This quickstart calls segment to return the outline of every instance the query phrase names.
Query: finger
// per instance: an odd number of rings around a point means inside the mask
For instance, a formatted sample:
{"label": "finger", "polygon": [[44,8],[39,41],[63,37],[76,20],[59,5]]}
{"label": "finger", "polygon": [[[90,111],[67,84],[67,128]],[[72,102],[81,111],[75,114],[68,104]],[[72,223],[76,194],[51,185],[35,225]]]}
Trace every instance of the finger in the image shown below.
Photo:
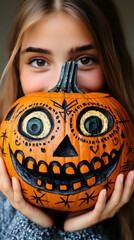
{"label": "finger", "polygon": [[31,206],[33,205],[27,204],[32,207],[30,208],[33,210],[29,211],[29,206],[27,209],[29,212],[29,214],[27,214],[27,217],[34,222],[44,228],[48,228],[53,226],[54,224],[54,214],[50,213],[48,212],[50,211],[43,211],[42,209]]}
{"label": "finger", "polygon": [[13,194],[13,199],[12,203],[13,207],[17,209],[17,210],[21,212],[26,216],[29,218],[31,218],[31,215],[32,217],[34,207],[27,202],[26,201],[23,196],[21,189],[21,187],[20,183],[18,179],[14,177],[12,177]]}
{"label": "finger", "polygon": [[54,221],[51,215],[48,214],[25,201],[21,190],[21,186],[19,180],[17,178],[13,177],[12,179],[12,183],[14,196],[14,200],[12,204],[14,207],[28,218],[39,225],[43,227],[52,227],[54,223]]}
{"label": "finger", "polygon": [[0,157],[0,187],[1,191],[5,194],[12,192],[11,182],[8,174],[7,171],[6,167],[3,160],[1,156]]}
{"label": "finger", "polygon": [[89,219],[88,212],[86,212],[86,213],[79,216],[80,215],[75,215],[77,216],[67,218],[64,223],[64,230],[67,231],[71,231],[69,232],[81,230],[86,228],[91,225],[91,221]]}
{"label": "finger", "polygon": [[105,208],[106,204],[106,193],[107,193],[106,189],[102,189],[104,190],[101,190],[100,195],[99,193],[98,199],[96,203],[95,207],[93,211],[94,211],[94,217],[96,221],[97,222],[101,220],[102,214]]}
{"label": "finger", "polygon": [[99,222],[101,215],[105,208],[106,200],[106,189],[102,189],[100,193],[95,207],[94,210],[86,212],[86,213],[78,215],[74,215],[74,217],[70,218],[72,217],[67,218],[64,224],[64,230],[67,231],[72,231],[81,230],[90,227],[98,222]]}
{"label": "finger", "polygon": [[20,203],[20,202],[24,200],[22,199],[24,199],[22,194],[21,187],[20,183],[18,179],[14,177],[12,177],[12,184],[13,188],[14,200],[16,203]]}
{"label": "finger", "polygon": [[119,207],[121,207],[129,201],[131,197],[134,190],[134,170],[133,170],[129,172],[125,181],[124,189],[123,192]]}
{"label": "finger", "polygon": [[102,220],[103,220],[109,217],[113,217],[116,212],[116,209],[119,208],[120,201],[123,193],[123,184],[124,176],[123,174],[119,174],[116,180],[114,190],[111,196],[106,205],[105,209],[103,213]]}

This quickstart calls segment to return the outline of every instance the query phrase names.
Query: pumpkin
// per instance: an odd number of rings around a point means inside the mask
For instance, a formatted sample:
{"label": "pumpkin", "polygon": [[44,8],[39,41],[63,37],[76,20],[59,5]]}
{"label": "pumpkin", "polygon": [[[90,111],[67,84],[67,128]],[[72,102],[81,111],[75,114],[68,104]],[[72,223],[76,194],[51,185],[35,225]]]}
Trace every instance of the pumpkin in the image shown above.
{"label": "pumpkin", "polygon": [[87,93],[83,94],[76,86],[76,65],[68,63],[63,67],[60,79],[56,87],[49,92],[45,93],[42,92],[30,94],[19,99],[14,103],[5,116],[1,125],[0,134],[0,144],[1,154],[5,162],[10,177],[16,176],[20,181],[23,194],[26,200],[35,205],[46,208],[63,211],[77,211],[93,207],[97,200],[98,195],[101,189],[107,188],[107,197],[109,198],[113,190],[117,175],[122,172],[126,177],[127,172],[133,168],[134,146],[134,127],[130,118],[125,109],[121,106],[119,102],[108,94],[102,93]]}

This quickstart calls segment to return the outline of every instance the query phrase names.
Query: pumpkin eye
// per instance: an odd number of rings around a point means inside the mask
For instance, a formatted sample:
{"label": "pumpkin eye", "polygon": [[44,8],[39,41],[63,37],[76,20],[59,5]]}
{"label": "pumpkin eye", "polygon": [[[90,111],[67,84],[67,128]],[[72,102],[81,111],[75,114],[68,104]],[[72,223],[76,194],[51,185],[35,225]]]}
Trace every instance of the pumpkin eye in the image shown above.
{"label": "pumpkin eye", "polygon": [[33,136],[40,136],[38,135],[42,134],[43,130],[43,123],[41,119],[34,117],[30,119],[29,120],[26,127],[27,132]]}
{"label": "pumpkin eye", "polygon": [[25,113],[24,114],[20,119],[19,124],[19,129],[20,134],[28,138],[32,139],[37,140],[45,138],[50,134],[53,129],[54,125],[54,121],[52,115],[45,109],[38,108],[34,108],[29,110]]}
{"label": "pumpkin eye", "polygon": [[84,125],[84,129],[85,129],[87,133],[92,134],[99,134],[101,132],[102,128],[102,122],[100,118],[95,116],[90,116],[92,117],[89,117],[85,120]]}
{"label": "pumpkin eye", "polygon": [[100,108],[96,107],[90,107],[92,108],[87,108],[83,110],[82,110],[77,119],[77,129],[79,132],[81,134],[88,137],[101,136],[105,134],[110,131],[113,127],[113,123],[114,124],[112,115],[107,110]]}

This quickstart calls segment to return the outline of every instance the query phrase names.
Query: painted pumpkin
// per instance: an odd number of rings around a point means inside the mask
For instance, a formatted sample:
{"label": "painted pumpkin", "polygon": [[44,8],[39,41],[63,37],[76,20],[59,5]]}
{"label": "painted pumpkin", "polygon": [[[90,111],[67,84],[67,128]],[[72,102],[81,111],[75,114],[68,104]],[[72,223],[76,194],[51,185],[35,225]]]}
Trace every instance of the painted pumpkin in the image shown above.
{"label": "painted pumpkin", "polygon": [[[74,92],[70,92],[71,86],[68,92],[64,92],[61,89],[66,87],[61,87],[63,76],[67,76],[68,70],[66,74],[62,72],[58,86],[53,91],[60,88],[61,92],[35,93],[25,96],[15,102],[6,115],[1,125],[0,134],[0,144],[1,154],[6,164],[10,177],[15,176],[20,180],[24,197],[31,203],[41,207],[50,208],[63,211],[77,211],[93,207],[101,189],[107,188],[107,198],[111,195],[117,175],[120,173],[126,175],[129,170],[133,168],[134,150],[134,127],[129,116],[123,107],[112,97],[108,94],[100,93],[91,93],[83,94],[78,91]],[[75,79],[76,69],[69,71],[69,79]],[[78,89],[74,80],[73,89]]]}

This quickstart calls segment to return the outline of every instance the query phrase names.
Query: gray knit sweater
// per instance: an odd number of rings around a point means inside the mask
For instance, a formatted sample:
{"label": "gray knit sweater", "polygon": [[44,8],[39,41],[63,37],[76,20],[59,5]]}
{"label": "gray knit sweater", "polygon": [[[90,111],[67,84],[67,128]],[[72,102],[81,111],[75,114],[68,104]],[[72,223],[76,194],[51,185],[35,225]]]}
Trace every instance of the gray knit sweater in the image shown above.
{"label": "gray knit sweater", "polygon": [[49,228],[46,229],[39,226],[32,222],[24,216],[18,211],[14,209],[6,198],[1,193],[0,198],[0,240],[57,240],[55,239],[65,240],[114,240],[118,239],[117,234],[115,227],[116,223],[112,220],[95,225],[95,226],[85,230],[72,232],[66,232],[61,229],[57,230],[56,226]]}

